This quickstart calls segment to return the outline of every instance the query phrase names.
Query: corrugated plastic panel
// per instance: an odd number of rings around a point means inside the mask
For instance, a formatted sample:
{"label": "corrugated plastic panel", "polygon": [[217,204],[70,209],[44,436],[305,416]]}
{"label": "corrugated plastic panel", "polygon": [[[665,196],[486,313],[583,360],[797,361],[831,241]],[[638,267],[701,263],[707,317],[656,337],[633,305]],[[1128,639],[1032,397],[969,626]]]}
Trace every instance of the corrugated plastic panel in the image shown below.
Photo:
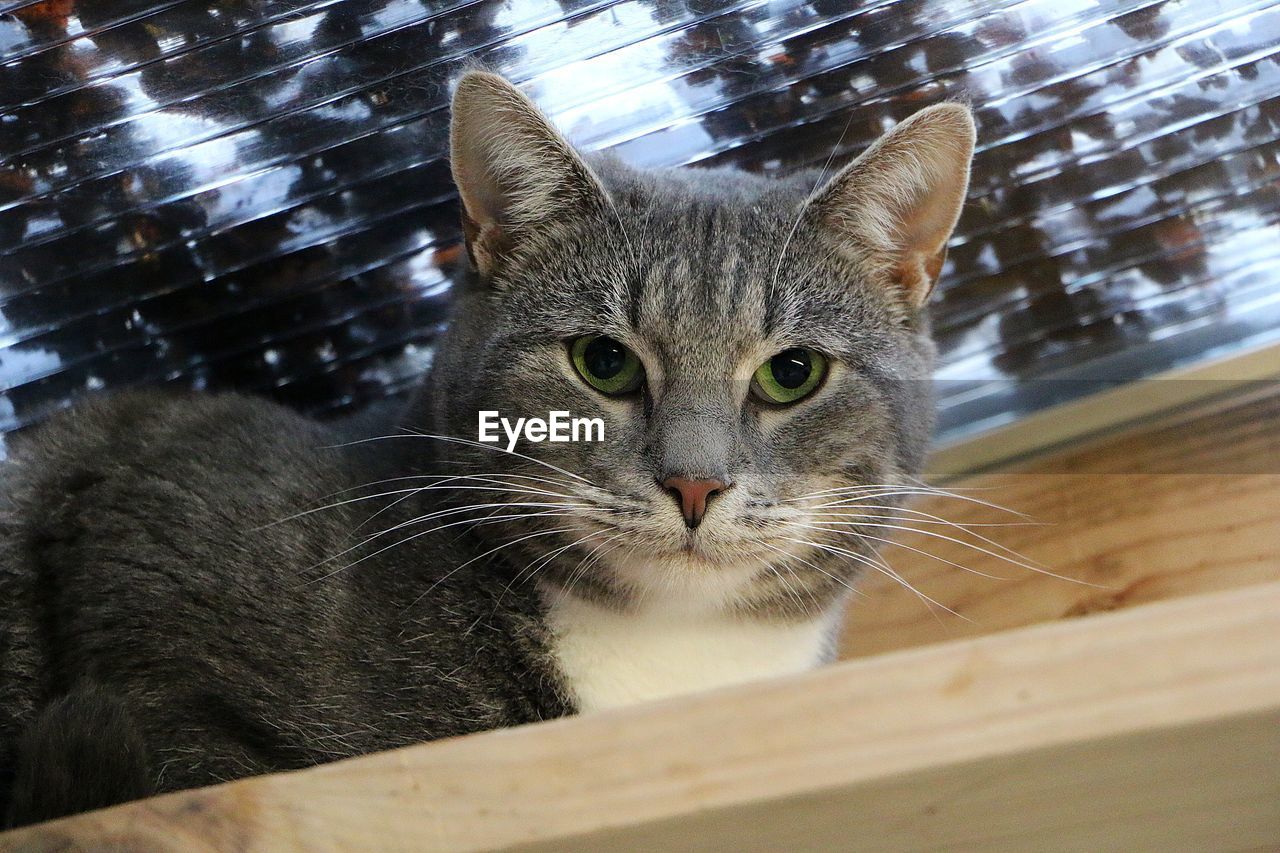
{"label": "corrugated plastic panel", "polygon": [[403,392],[429,359],[459,255],[456,204],[445,161],[447,83],[463,64],[477,58],[523,84],[581,147],[611,148],[635,164],[733,164],[750,170],[787,171],[855,153],[892,122],[937,99],[964,99],[976,108],[981,139],[971,195],[933,311],[943,358],[939,379],[943,437],[961,436],[1092,390],[1280,336],[1280,0],[928,0],[699,2],[695,0],[139,0],[0,2],[0,434],[33,423],[87,391],[148,384],[253,390],[323,416]]}

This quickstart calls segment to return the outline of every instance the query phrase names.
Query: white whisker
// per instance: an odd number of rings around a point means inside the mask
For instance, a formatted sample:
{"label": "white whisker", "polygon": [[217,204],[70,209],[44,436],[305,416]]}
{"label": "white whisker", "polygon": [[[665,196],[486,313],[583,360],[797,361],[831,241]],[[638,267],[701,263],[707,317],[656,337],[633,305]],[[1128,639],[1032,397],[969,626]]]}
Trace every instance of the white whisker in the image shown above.
{"label": "white whisker", "polygon": [[[1101,589],[1106,587],[1086,581],[1061,575],[1027,561],[1015,552],[997,543],[991,543],[1015,556],[1007,556],[969,542],[934,531],[880,522],[855,521],[845,523],[821,521],[813,522],[819,525],[845,525],[870,527],[897,530],[940,539],[975,551],[1018,567],[1053,578],[1078,584]],[[964,567],[931,553],[907,545],[899,541],[866,537],[914,551],[930,558],[953,565],[973,573],[1000,580],[1008,580],[1008,578],[986,574],[973,569]],[[846,531],[825,527],[833,532],[851,535],[864,535],[853,531]],[[966,531],[977,538],[989,541],[978,534]]]}
{"label": "white whisker", "polygon": [[[474,519],[468,518],[433,527],[380,549],[309,583],[322,581],[352,566],[383,553],[391,548],[401,545],[425,535],[462,524],[486,523],[499,521],[572,514],[569,510],[525,513],[482,519],[478,522]],[[514,508],[535,506],[554,507],[564,506],[557,504],[545,504],[541,505],[510,503],[508,504],[487,504],[453,508],[429,514],[395,526],[371,535],[361,542],[354,545],[313,565],[306,570],[308,572],[364,546],[375,539],[410,525],[424,521],[477,509],[497,507],[510,507]]]}
{"label": "white whisker", "polygon": [[[777,288],[777,280],[788,249],[798,230],[803,221],[809,206],[807,197],[801,204],[791,228],[780,250],[771,281],[769,290],[771,300]],[[832,163],[852,124],[853,116],[851,114],[827,159],[820,170],[808,197],[816,193],[821,186]]]}
{"label": "white whisker", "polygon": [[787,540],[853,559],[883,573],[910,591],[926,603],[936,606],[968,622],[973,621],[923,593],[910,584],[898,573],[882,561],[873,560],[864,555],[834,546],[805,540],[793,539]]}
{"label": "white whisker", "polygon": [[[944,497],[979,505],[1026,519],[1030,518],[1026,514],[994,503],[932,487],[889,485],[873,487],[882,490],[877,493],[865,495],[868,497],[903,496],[921,496]],[[824,508],[854,503],[865,498],[857,496],[817,505],[810,508]],[[815,496],[806,496],[800,498],[790,499],[786,502],[799,502]],[[845,493],[854,493],[852,489]]]}
{"label": "white whisker", "polygon": [[570,527],[568,528],[557,528],[546,531],[539,531],[524,535],[490,549],[470,559],[455,567],[434,582],[408,605],[405,610],[409,610],[425,597],[439,585],[467,566],[510,546],[535,538],[569,532],[575,532],[584,529],[580,527]]}
{"label": "white whisker", "polygon": [[[865,540],[878,542],[884,544],[894,545],[952,566],[975,575],[995,580],[1009,580],[1009,578],[994,575],[970,568],[914,547],[892,540],[854,531],[837,530],[808,524],[796,525],[812,530],[841,535],[846,535]],[[867,526],[878,527],[883,525],[865,525]]]}
{"label": "white whisker", "polygon": [[592,486],[597,487],[594,483],[579,475],[533,457],[512,450],[508,450],[500,445],[480,442],[457,437],[423,433],[406,429],[405,434],[395,435],[377,436],[353,441],[337,445],[329,446],[334,449],[366,443],[401,438],[423,438],[465,445],[517,457],[538,464]]}
{"label": "white whisker", "polygon": [[[355,503],[396,495],[411,495],[423,492],[447,489],[460,490],[495,491],[551,497],[562,497],[568,499],[580,498],[580,496],[527,487],[522,487],[499,480],[490,480],[487,475],[449,475],[441,482],[427,485],[387,491],[372,495],[361,496],[301,511],[252,529],[248,532],[254,532],[315,513]],[[473,480],[496,483],[501,486],[488,487],[474,486],[450,486],[446,483],[456,480]],[[416,479],[416,477],[390,478],[393,480]]]}

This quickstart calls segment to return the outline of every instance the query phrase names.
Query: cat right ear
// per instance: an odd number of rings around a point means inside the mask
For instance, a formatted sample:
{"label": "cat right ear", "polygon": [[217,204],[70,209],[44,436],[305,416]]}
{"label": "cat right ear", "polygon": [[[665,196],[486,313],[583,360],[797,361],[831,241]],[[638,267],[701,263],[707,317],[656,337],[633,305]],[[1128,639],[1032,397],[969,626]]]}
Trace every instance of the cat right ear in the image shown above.
{"label": "cat right ear", "polygon": [[524,94],[501,76],[473,70],[460,78],[453,98],[450,146],[452,173],[462,199],[464,232],[470,259],[482,276],[489,277],[524,242],[567,218],[594,210],[605,204],[605,191],[584,161]]}
{"label": "cat right ear", "polygon": [[809,214],[846,249],[884,275],[907,305],[917,311],[927,301],[945,260],[947,242],[957,222],[966,195],[976,132],[971,112],[960,104],[944,103],[925,108],[897,125],[823,186],[807,202]]}

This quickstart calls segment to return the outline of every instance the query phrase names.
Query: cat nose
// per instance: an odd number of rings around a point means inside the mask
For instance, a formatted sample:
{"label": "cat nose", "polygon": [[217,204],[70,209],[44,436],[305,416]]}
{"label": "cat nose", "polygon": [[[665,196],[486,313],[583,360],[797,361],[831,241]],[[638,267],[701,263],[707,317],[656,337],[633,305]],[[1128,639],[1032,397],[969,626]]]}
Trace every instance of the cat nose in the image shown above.
{"label": "cat nose", "polygon": [[675,497],[680,506],[686,526],[690,529],[698,527],[704,517],[709,500],[729,488],[729,484],[717,479],[692,479],[679,476],[670,476],[660,482],[660,485]]}

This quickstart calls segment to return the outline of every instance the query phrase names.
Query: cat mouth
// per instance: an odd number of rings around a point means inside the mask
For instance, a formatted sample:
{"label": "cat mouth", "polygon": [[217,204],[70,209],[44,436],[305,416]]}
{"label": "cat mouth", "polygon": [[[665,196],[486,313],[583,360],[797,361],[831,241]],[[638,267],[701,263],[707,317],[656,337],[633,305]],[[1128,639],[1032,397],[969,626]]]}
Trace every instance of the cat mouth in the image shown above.
{"label": "cat mouth", "polygon": [[687,556],[698,557],[704,557],[705,548],[701,547],[694,533],[690,532],[685,538],[679,549],[681,553]]}
{"label": "cat mouth", "polygon": [[706,568],[721,568],[733,566],[761,557],[760,549],[751,547],[749,543],[739,542],[730,543],[718,540],[697,530],[689,530],[674,550],[683,558],[695,565]]}

